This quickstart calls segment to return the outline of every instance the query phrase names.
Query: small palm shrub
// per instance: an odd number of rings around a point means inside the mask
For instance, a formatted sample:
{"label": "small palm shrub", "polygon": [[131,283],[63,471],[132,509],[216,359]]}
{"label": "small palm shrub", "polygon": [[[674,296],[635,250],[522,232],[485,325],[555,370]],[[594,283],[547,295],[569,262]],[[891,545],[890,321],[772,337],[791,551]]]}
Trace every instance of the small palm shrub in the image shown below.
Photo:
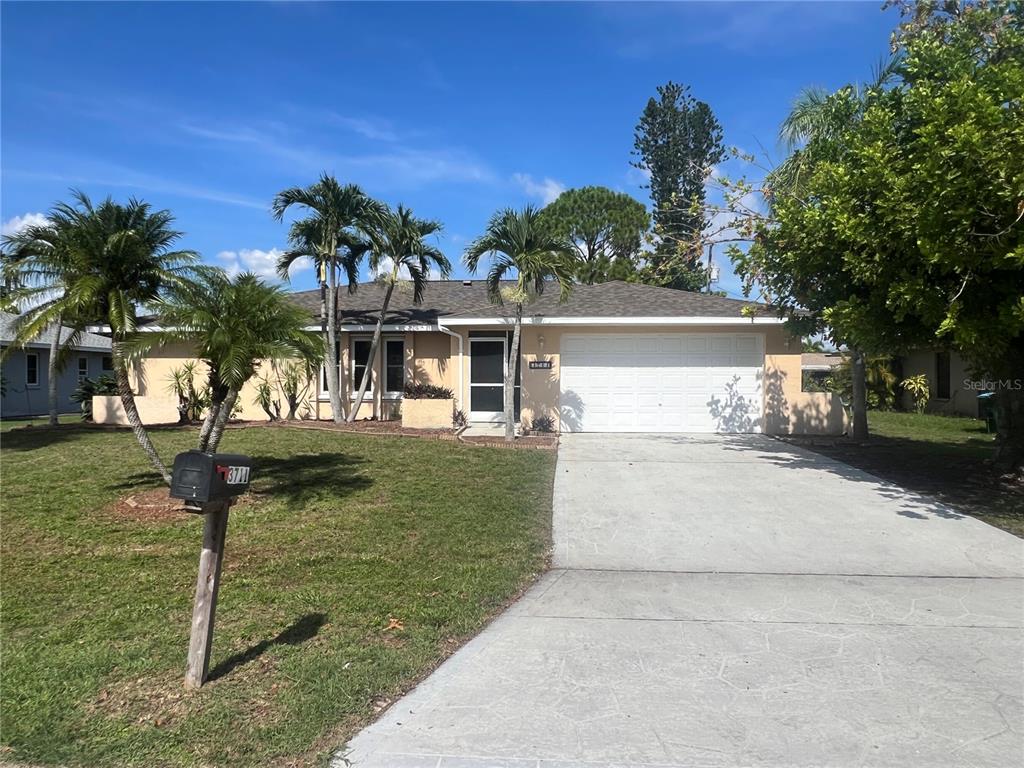
{"label": "small palm shrub", "polygon": [[905,391],[909,393],[913,401],[917,413],[924,413],[930,397],[930,389],[926,374],[919,374],[907,378],[902,381],[900,385]]}
{"label": "small palm shrub", "polygon": [[460,409],[454,409],[453,414],[453,428],[460,429],[468,426],[468,417],[464,411]]}
{"label": "small palm shrub", "polygon": [[187,424],[199,421],[202,417],[203,411],[209,406],[210,398],[208,387],[198,388],[196,384],[197,367],[195,361],[188,361],[180,367],[172,370],[169,375],[168,391],[175,395],[178,401],[179,424]]}
{"label": "small palm shrub", "polygon": [[274,388],[265,376],[257,382],[256,389],[256,397],[253,403],[260,406],[271,422],[280,420],[281,408],[280,400],[274,400]]}

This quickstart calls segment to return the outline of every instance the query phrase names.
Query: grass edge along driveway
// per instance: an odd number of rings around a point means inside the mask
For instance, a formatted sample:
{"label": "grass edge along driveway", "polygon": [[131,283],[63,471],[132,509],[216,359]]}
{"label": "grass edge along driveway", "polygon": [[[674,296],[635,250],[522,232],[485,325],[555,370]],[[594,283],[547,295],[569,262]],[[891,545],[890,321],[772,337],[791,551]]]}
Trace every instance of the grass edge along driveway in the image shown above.
{"label": "grass edge along driveway", "polygon": [[[158,487],[130,433],[66,428],[7,431],[2,436],[2,642],[0,758],[41,764],[178,766],[312,765],[438,664],[546,568],[555,452],[468,447],[441,441],[371,437],[294,429],[253,428],[228,432],[222,450],[251,454],[258,469],[251,496],[231,513],[211,666],[213,681],[196,694],[184,691],[182,682],[202,520],[149,508],[146,490]],[[157,430],[154,439],[165,458],[192,446],[194,430]],[[137,504],[115,503],[127,495]]]}

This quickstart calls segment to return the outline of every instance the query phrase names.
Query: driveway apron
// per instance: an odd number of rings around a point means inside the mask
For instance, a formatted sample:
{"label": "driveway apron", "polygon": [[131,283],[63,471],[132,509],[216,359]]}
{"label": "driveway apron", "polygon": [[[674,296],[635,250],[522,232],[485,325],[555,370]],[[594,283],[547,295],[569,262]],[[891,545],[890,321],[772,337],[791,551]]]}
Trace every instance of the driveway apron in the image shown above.
{"label": "driveway apron", "polygon": [[582,435],[561,438],[554,495],[554,568],[516,604],[337,753],[332,764],[384,768],[566,768],[679,767],[1012,766],[1024,764],[1024,541],[838,462],[761,436]]}

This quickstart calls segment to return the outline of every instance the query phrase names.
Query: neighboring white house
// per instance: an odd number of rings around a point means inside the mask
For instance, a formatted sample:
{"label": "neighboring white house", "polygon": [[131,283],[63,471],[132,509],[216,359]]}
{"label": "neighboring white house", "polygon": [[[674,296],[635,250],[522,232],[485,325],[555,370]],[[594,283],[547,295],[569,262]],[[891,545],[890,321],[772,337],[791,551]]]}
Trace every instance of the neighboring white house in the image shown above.
{"label": "neighboring white house", "polygon": [[[23,349],[9,349],[15,337],[16,315],[0,312],[0,348],[3,354],[2,367],[4,391],[0,405],[0,417],[6,418],[45,415],[48,411],[49,351],[54,331],[53,326]],[[103,373],[112,373],[111,340],[107,337],[91,333],[83,333],[58,378],[58,411],[62,413],[78,412],[79,406],[70,397],[84,378],[95,379]],[[62,327],[61,340],[70,337],[73,329]]]}

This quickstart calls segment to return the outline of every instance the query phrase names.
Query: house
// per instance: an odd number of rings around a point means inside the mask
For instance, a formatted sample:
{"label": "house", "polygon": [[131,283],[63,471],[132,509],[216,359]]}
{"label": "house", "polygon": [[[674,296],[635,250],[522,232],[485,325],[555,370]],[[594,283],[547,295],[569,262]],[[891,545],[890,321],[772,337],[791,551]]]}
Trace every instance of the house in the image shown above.
{"label": "house", "polygon": [[[568,301],[560,305],[557,290],[551,289],[525,308],[515,393],[516,417],[526,423],[545,415],[562,431],[629,432],[692,432],[843,433],[847,420],[839,398],[829,393],[801,391],[801,339],[789,336],[770,308],[742,300],[615,281],[575,286]],[[372,365],[372,383],[358,417],[396,418],[400,412],[404,386],[415,381],[448,387],[471,422],[502,422],[504,360],[512,337],[513,306],[490,303],[484,280],[430,281],[420,305],[413,304],[411,291],[396,290],[384,322],[381,352]],[[370,343],[385,289],[377,283],[363,283],[354,293],[340,292],[338,322],[343,406],[347,413],[368,359]],[[172,370],[190,359],[187,347],[157,350],[139,372],[140,411],[174,413],[165,382]],[[293,293],[294,300],[310,313],[310,332],[319,331],[319,290]],[[310,410],[319,419],[331,417],[323,373],[313,387]],[[241,418],[264,418],[248,385],[240,396]],[[144,402],[147,397],[168,401],[158,408]]]}
{"label": "house", "polygon": [[[901,379],[924,374],[929,382],[930,396],[926,410],[933,413],[956,414],[973,417],[979,417],[979,406],[978,395],[986,389],[985,382],[971,372],[967,363],[959,352],[941,349],[918,349],[897,358],[897,367]],[[913,410],[914,405],[909,393],[902,392],[900,407]]]}
{"label": "house", "polygon": [[[46,415],[49,411],[49,357],[54,327],[49,328],[38,338],[21,349],[8,349],[14,343],[16,315],[0,312],[0,345],[3,357],[2,366],[4,390],[0,412],[4,418]],[[79,412],[80,405],[70,399],[81,381],[87,378],[95,379],[104,373],[112,373],[111,341],[108,337],[82,332],[64,369],[58,374],[58,411],[62,413]],[[69,338],[73,332],[71,328],[61,327],[61,340]]]}

